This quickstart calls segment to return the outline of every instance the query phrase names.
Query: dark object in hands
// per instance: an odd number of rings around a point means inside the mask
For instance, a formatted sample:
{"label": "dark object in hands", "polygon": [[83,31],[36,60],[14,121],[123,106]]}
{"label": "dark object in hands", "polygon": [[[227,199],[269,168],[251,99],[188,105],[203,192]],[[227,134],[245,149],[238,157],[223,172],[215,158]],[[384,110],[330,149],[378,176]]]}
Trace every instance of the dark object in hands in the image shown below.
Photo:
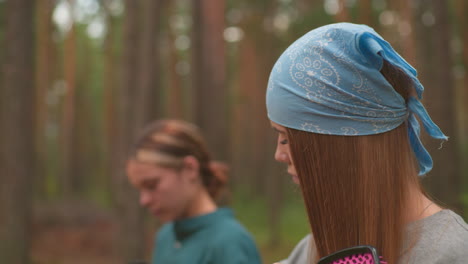
{"label": "dark object in hands", "polygon": [[374,247],[365,245],[361,245],[340,250],[322,258],[319,260],[318,264],[378,264],[387,264],[378,254],[376,249]]}
{"label": "dark object in hands", "polygon": [[131,260],[133,261],[129,261],[128,264],[147,264],[149,263],[143,260]]}

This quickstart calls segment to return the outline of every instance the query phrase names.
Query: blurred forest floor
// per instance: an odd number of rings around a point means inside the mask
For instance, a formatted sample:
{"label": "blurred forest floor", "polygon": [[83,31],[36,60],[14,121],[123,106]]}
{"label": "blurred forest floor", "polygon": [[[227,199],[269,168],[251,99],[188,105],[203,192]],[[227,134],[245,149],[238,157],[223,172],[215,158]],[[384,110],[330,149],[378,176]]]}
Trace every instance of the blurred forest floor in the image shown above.
{"label": "blurred forest floor", "polygon": [[[118,218],[110,210],[91,202],[87,202],[81,199],[74,201],[61,200],[60,202],[36,204],[35,209],[33,223],[32,259],[34,264],[115,264],[119,262],[116,239],[118,239]],[[271,264],[288,256],[294,247],[308,232],[307,218],[297,190],[289,190],[287,202],[282,205],[279,238],[271,240],[272,232],[269,228],[266,201],[259,198],[252,199],[250,195],[240,192],[235,193],[232,200],[232,206],[239,220],[252,234],[259,248],[264,264]],[[159,226],[154,219],[148,217],[146,224],[147,235],[145,239],[146,255],[143,259],[150,260],[154,234]]]}
{"label": "blurred forest floor", "polygon": [[[116,239],[118,239],[118,218],[107,209],[97,206],[93,203],[81,200],[63,201],[58,202],[37,204],[35,208],[33,223],[32,258],[34,264],[114,264],[119,262]],[[246,195],[237,194],[232,205],[238,219],[252,234],[259,248],[264,263],[270,264],[288,256],[297,242],[308,232],[307,221],[299,196],[294,198],[283,206],[282,214],[283,218],[278,240],[271,241],[271,232],[268,228],[268,216],[265,201],[258,199],[251,199]],[[145,243],[147,255],[143,258],[149,261],[153,243],[154,233],[159,225],[152,219],[147,219],[147,235]]]}
{"label": "blurred forest floor", "polygon": [[101,209],[83,202],[61,202],[53,204],[43,204],[36,206],[35,216],[33,222],[32,258],[34,264],[95,264],[117,263],[117,253],[114,247],[114,242],[117,237],[117,218],[110,213],[106,213]]}

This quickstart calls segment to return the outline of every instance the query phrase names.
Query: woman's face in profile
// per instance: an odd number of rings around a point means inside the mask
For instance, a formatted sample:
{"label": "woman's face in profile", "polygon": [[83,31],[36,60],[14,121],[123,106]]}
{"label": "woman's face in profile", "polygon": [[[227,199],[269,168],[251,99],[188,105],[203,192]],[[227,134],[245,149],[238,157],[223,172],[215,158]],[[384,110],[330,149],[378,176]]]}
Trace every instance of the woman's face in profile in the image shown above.
{"label": "woman's face in profile", "polygon": [[141,162],[134,160],[130,160],[127,164],[127,175],[130,182],[140,193],[139,201],[142,206],[148,209],[150,213],[163,222],[167,222],[184,218],[190,204],[190,202],[195,192],[195,188],[192,181],[185,175],[185,170],[177,170],[170,168],[161,167],[154,164]]}
{"label": "woman's face in profile", "polygon": [[271,121],[271,125],[274,130],[278,133],[277,144],[276,150],[274,156],[276,161],[287,164],[287,171],[291,176],[294,183],[299,184],[299,179],[294,165],[290,153],[290,149],[289,142],[287,137],[286,128],[278,124]]}

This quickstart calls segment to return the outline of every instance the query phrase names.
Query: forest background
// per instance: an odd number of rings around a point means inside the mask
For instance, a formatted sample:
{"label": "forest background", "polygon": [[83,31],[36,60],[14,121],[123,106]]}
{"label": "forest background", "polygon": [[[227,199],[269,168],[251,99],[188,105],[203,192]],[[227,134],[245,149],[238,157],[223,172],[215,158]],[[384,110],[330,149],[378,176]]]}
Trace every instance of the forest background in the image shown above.
{"label": "forest background", "polygon": [[275,137],[266,116],[264,97],[269,73],[275,60],[290,43],[313,28],[329,23],[343,21],[368,24],[376,29],[411,63],[418,69],[420,78],[426,89],[424,102],[433,119],[451,139],[439,150],[440,142],[427,139],[426,143],[436,165],[423,181],[434,199],[468,217],[468,91],[467,87],[468,39],[468,1],[461,0],[171,0],[0,0],[0,211],[0,259],[5,263],[25,264],[124,263],[134,259],[149,259],[154,233],[160,225],[138,207],[137,194],[127,183],[123,168],[128,146],[138,130],[149,121],[160,118],[178,118],[194,122],[202,128],[217,159],[231,164],[230,179],[231,198],[225,202],[234,208],[239,219],[253,234],[266,264],[288,255],[294,245],[309,231],[299,191],[292,183],[284,168],[273,160]]}

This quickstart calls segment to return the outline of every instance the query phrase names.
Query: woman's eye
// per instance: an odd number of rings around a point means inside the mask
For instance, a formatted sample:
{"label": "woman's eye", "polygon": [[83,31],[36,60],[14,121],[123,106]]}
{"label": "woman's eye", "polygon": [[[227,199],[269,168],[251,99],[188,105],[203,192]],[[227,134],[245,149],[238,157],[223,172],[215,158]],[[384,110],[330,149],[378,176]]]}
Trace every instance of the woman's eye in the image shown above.
{"label": "woman's eye", "polygon": [[143,188],[150,191],[154,190],[157,186],[158,185],[158,181],[150,181],[152,182],[148,182],[143,185]]}
{"label": "woman's eye", "polygon": [[288,141],[289,140],[285,139],[281,141],[280,140],[280,144],[284,144],[283,145],[288,143]]}

